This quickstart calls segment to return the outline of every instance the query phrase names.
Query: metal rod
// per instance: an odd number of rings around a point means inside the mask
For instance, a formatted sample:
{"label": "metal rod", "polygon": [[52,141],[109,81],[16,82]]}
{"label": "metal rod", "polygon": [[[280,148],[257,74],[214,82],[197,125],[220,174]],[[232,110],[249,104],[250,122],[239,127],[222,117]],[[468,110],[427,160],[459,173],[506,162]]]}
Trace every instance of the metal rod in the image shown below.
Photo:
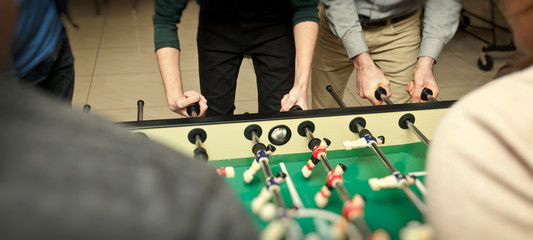
{"label": "metal rod", "polygon": [[333,171],[333,167],[331,165],[329,161],[326,156],[321,155],[319,156],[321,161],[328,172]]}
{"label": "metal rod", "polygon": [[337,94],[334,90],[331,85],[327,85],[326,88],[326,89],[332,96],[337,103],[341,108],[345,108],[347,107],[342,100]]}
{"label": "metal rod", "polygon": [[432,95],[428,95],[427,98],[432,102],[438,102],[438,100],[434,97]]}
{"label": "metal rod", "polygon": [[406,122],[409,128],[424,144],[429,147],[429,144],[430,142],[426,136],[421,132],[419,130],[411,121],[407,120],[406,121]]}
{"label": "metal rod", "polygon": [[385,101],[387,105],[393,105],[392,101],[384,94],[381,94],[380,97]]}
{"label": "metal rod", "polygon": [[427,208],[425,204],[422,201],[405,182],[401,184],[401,187],[403,191],[407,196],[408,198],[415,206],[424,217],[426,216]]}
{"label": "metal rod", "polygon": [[271,177],[273,177],[273,175],[269,165],[268,162],[264,161],[260,162],[262,163],[262,167],[264,174],[266,178]]}
{"label": "metal rod", "polygon": [[[285,204],[280,192],[278,189],[273,189],[272,191],[274,196],[274,200],[278,206],[278,207],[283,208],[285,208]],[[272,173],[271,169],[267,161],[261,161],[263,172],[265,176],[265,179],[272,178],[274,177]]]}
{"label": "metal rod", "polygon": [[337,183],[335,187],[337,190],[339,196],[343,202],[349,201],[351,198],[347,190],[343,184],[341,183]]}
{"label": "metal rod", "polygon": [[397,172],[397,170],[395,168],[387,158],[385,155],[377,145],[374,141],[373,143],[372,141],[371,146],[374,151],[378,156],[387,168],[391,173]]}
{"label": "metal rod", "polygon": [[314,137],[311,131],[308,127],[306,127],[304,128],[306,135],[306,137],[309,139],[307,140],[312,140]]}
{"label": "metal rod", "polygon": [[250,132],[252,136],[252,141],[254,145],[260,142],[259,141],[259,140],[257,136],[257,132],[254,130],[253,130]]}
{"label": "metal rod", "polygon": [[[408,183],[404,182],[400,184],[400,186],[408,198],[415,206],[420,212],[421,214],[425,216],[427,209],[425,205],[422,201],[412,190],[407,184]],[[395,168],[386,157],[379,147],[377,145],[374,141],[371,144],[372,149],[375,151],[378,156],[382,161],[389,171],[393,174],[398,171]]]}
{"label": "metal rod", "polygon": [[200,134],[196,134],[195,137],[195,142],[196,148],[201,148],[202,146],[202,142]]}

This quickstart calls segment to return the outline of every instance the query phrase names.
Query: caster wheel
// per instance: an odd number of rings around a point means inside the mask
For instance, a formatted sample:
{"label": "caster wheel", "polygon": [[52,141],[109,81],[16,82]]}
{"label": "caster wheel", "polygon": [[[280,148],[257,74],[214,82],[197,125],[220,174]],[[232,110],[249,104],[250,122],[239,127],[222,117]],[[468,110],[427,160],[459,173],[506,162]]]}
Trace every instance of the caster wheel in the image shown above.
{"label": "caster wheel", "polygon": [[471,22],[469,17],[463,15],[462,17],[461,15],[459,26],[462,29],[464,29],[469,26]]}
{"label": "caster wheel", "polygon": [[493,68],[494,64],[494,61],[491,56],[486,54],[485,56],[484,54],[484,59],[482,59],[482,57],[479,58],[477,63],[479,68],[484,71],[489,71]]}

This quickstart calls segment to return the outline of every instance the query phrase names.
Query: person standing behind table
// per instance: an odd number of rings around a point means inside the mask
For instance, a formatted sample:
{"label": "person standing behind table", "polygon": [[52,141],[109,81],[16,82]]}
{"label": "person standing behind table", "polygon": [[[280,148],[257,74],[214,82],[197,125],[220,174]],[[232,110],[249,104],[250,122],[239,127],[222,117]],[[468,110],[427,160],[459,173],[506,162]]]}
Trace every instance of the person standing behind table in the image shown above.
{"label": "person standing behind table", "polygon": [[533,101],[533,34],[530,27],[533,20],[533,0],[505,0],[503,12],[511,27],[515,43],[518,49],[526,54],[526,65],[522,65],[522,70],[516,71],[489,83],[461,98],[446,114],[436,130],[427,156],[428,218],[436,234],[436,239],[530,239],[533,235],[533,113],[531,105]]}
{"label": "person standing behind table", "polygon": [[199,0],[200,13],[197,39],[201,94],[195,91],[184,91],[180,71],[180,46],[176,31],[183,10],[187,5],[187,0],[156,0],[156,11],[154,16],[155,42],[156,53],[169,107],[173,111],[189,118],[185,108],[192,103],[199,102],[201,115],[233,115],[237,75],[244,55],[252,57],[257,80],[259,113],[287,111],[294,105],[300,105],[303,109],[307,109],[307,93],[310,69],[318,28],[317,0],[279,0],[267,1],[245,0]]}
{"label": "person standing behind table", "polygon": [[11,63],[7,71],[16,72],[16,77],[28,83],[36,85],[54,95],[70,103],[72,100],[74,85],[74,60],[66,32],[61,21],[60,11],[66,11],[66,0],[18,0],[19,8],[19,15],[12,46],[12,54]]}
{"label": "person standing behind table", "polygon": [[421,22],[420,18],[423,4],[423,0],[324,0],[325,10],[320,12],[320,25],[319,32],[312,70],[312,108],[334,108],[338,106],[333,99],[325,89],[326,85],[331,85],[342,97],[350,76],[355,69],[357,73],[357,90],[360,97],[368,99],[374,106],[383,103],[374,97],[375,90],[381,87],[387,90],[387,96],[395,103],[420,102],[421,91],[425,88],[431,89],[435,98],[440,93],[433,72],[433,68],[443,47],[454,35],[458,27],[461,4],[461,0],[426,0],[423,20],[422,37],[420,27]]}

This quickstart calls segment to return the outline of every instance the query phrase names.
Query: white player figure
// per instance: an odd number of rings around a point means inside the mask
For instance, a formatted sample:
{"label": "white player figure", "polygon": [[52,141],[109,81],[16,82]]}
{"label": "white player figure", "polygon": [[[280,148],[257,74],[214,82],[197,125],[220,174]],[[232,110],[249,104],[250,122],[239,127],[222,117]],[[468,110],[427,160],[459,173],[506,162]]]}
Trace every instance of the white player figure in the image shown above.
{"label": "white player figure", "polygon": [[369,147],[372,142],[376,142],[378,144],[383,144],[384,141],[382,140],[385,138],[381,137],[375,138],[370,135],[365,135],[365,136],[354,141],[344,141],[343,144],[346,150],[350,150],[352,149]]}
{"label": "white player figure", "polygon": [[339,163],[334,170],[330,171],[328,174],[326,184],[324,184],[319,192],[314,197],[316,205],[320,208],[324,208],[327,205],[332,189],[336,187],[337,183],[343,183],[343,179],[342,175],[343,175],[346,169],[345,165]]}
{"label": "white player figure", "polygon": [[370,186],[373,191],[378,191],[382,189],[383,188],[394,188],[398,187],[405,182],[406,183],[410,185],[415,183],[416,179],[416,178],[410,176],[406,176],[397,171],[392,174],[382,178],[372,178],[368,180]]}
{"label": "white player figure", "polygon": [[286,175],[284,172],[280,171],[275,177],[268,177],[264,186],[258,196],[252,200],[251,205],[252,212],[257,215],[259,215],[262,220],[267,221],[271,220],[275,215],[277,209],[275,205],[271,203],[272,204],[267,204],[271,199],[273,195],[273,191],[280,191],[280,184],[284,182]]}
{"label": "white player figure", "polygon": [[257,151],[256,156],[249,169],[244,172],[243,174],[243,178],[246,183],[250,183],[253,179],[256,173],[261,167],[263,162],[266,162],[268,165],[269,157],[275,149],[273,146],[269,145],[267,149],[268,150],[261,150]]}

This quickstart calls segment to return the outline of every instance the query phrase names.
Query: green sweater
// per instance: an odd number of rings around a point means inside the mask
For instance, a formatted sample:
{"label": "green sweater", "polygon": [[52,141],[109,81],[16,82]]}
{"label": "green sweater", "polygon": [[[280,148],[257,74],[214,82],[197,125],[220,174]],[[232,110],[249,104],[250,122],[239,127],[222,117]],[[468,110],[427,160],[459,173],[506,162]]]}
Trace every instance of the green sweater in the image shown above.
{"label": "green sweater", "polygon": [[[222,0],[197,0],[202,10],[215,13],[220,16],[244,21],[249,20],[270,20],[279,18],[292,17],[293,25],[305,21],[311,21],[318,22],[317,0]],[[180,22],[181,15],[183,10],[186,6],[188,0],[156,0],[155,14],[153,18],[154,26],[154,34],[155,50],[166,47],[180,48],[176,24]]]}

